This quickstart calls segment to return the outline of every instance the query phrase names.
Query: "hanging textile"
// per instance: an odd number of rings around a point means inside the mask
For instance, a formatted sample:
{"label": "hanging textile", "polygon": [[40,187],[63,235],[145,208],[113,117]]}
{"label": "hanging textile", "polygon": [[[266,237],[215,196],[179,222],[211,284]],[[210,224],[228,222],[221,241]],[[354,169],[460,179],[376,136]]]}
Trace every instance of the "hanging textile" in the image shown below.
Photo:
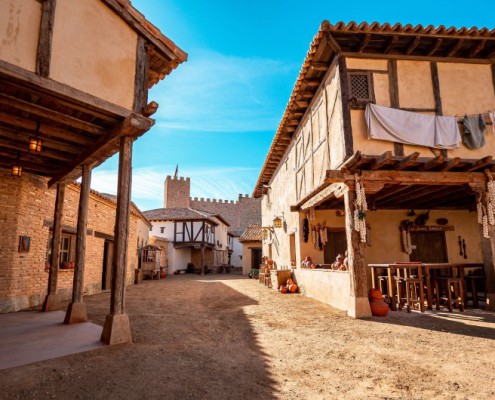
{"label": "hanging textile", "polygon": [[492,124],[492,130],[495,135],[495,111],[492,111],[488,113]]}
{"label": "hanging textile", "polygon": [[390,141],[400,143],[417,145],[443,149],[452,149],[459,148],[460,136],[458,125],[455,117],[447,116],[439,116],[416,113],[377,105],[369,103],[366,107],[365,116],[368,127],[369,138]]}
{"label": "hanging textile", "polygon": [[482,147],[486,144],[484,133],[486,128],[486,124],[484,120],[482,115],[478,115],[474,116],[466,116],[463,120],[464,132],[462,136],[462,140],[465,146],[471,149],[478,149]]}

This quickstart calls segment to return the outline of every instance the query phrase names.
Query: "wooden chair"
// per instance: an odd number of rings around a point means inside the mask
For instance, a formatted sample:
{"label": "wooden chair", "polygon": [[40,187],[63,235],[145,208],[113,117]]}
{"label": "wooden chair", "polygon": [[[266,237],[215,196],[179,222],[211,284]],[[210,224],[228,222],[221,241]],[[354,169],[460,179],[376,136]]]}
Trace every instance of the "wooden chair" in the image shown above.
{"label": "wooden chair", "polygon": [[[436,309],[439,310],[440,308],[440,301],[441,299],[447,302],[447,305],[449,312],[452,312],[454,306],[457,306],[462,313],[464,310],[464,293],[463,286],[461,278],[447,277],[434,277],[434,283],[436,294]],[[440,293],[445,287],[446,293],[446,297],[441,297]]]}
{"label": "wooden chair", "polygon": [[[478,297],[478,293],[480,292],[484,293],[484,298],[486,301],[486,281],[484,275],[465,275],[466,285],[466,291],[471,293],[471,299],[473,304],[473,308],[479,308]],[[466,303],[467,301],[467,295],[466,297]]]}
{"label": "wooden chair", "polygon": [[[416,304],[419,305],[419,310],[424,313],[425,309],[425,300],[424,285],[421,267],[415,269],[409,268],[401,268],[396,271],[398,271],[396,279],[398,303],[400,311],[405,303],[407,312],[411,312],[414,308]],[[413,274],[412,271],[417,271],[417,274]]]}

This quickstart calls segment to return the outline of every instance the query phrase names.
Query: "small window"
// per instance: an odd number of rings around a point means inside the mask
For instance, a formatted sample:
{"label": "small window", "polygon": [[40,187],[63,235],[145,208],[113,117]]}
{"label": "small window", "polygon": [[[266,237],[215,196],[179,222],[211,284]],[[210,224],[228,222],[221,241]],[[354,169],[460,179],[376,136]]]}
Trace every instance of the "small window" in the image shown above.
{"label": "small window", "polygon": [[160,227],[160,232],[163,233],[164,233],[165,229],[165,227]]}
{"label": "small window", "polygon": [[60,252],[60,264],[62,265],[63,263],[70,262],[71,237],[63,235],[61,239]]}
{"label": "small window", "polygon": [[370,102],[374,102],[374,98],[372,77],[372,73],[364,71],[366,72],[349,72],[348,76],[350,95],[349,94],[351,104],[358,106],[362,106]]}

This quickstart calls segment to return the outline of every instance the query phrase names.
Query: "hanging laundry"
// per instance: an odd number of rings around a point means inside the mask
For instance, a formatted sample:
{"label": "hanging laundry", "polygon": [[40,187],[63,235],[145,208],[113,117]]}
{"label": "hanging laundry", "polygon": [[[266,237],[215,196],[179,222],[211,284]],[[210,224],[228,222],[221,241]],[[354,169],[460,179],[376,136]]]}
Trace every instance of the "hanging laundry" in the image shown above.
{"label": "hanging laundry", "polygon": [[400,143],[417,145],[443,149],[452,149],[459,148],[460,134],[457,122],[454,116],[437,116],[405,111],[373,104],[369,103],[366,107],[365,116],[368,127],[369,138],[390,141]]}
{"label": "hanging laundry", "polygon": [[492,124],[492,128],[494,135],[495,133],[495,111],[492,111],[488,113]]}
{"label": "hanging laundry", "polygon": [[478,149],[482,147],[486,144],[484,133],[486,128],[486,124],[484,120],[482,115],[477,115],[473,116],[466,116],[463,120],[464,132],[462,136],[462,140],[464,144],[470,149]]}

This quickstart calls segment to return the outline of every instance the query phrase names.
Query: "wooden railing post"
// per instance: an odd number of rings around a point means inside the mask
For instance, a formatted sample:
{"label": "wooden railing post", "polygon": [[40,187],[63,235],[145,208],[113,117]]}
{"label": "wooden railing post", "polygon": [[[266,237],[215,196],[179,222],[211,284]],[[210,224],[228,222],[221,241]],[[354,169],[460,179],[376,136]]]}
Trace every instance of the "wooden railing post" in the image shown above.
{"label": "wooden railing post", "polygon": [[89,200],[91,177],[91,165],[83,165],[78,212],[75,261],[76,265],[74,272],[72,300],[68,307],[65,318],[65,323],[68,324],[83,322],[87,320],[86,306],[83,301],[84,283],[85,252],[86,246],[87,225],[89,208]]}
{"label": "wooden railing post", "polygon": [[350,277],[350,292],[348,308],[347,312],[350,317],[357,318],[362,318],[371,317],[371,312],[367,294],[368,290],[367,275],[367,267],[364,258],[364,253],[365,243],[361,243],[360,234],[354,228],[354,201],[356,197],[354,190],[347,190],[344,194],[345,216],[345,226],[346,232],[348,265]]}
{"label": "wooden railing post", "polygon": [[112,281],[110,312],[106,318],[103,330],[101,337],[101,341],[111,345],[131,342],[132,338],[128,316],[125,312],[125,282],[127,266],[127,254],[129,229],[132,167],[132,150],[133,138],[130,136],[122,136],[120,140],[119,165],[117,196],[117,206],[115,228],[115,244],[114,257],[112,267],[113,272]]}
{"label": "wooden railing post", "polygon": [[63,207],[64,206],[65,192],[66,184],[61,183],[57,185],[57,190],[53,223],[53,230],[51,244],[51,250],[50,267],[48,283],[48,289],[46,297],[42,307],[43,312],[58,310],[60,307],[59,299],[57,293],[58,277],[58,273],[60,265],[60,251],[62,227]]}

